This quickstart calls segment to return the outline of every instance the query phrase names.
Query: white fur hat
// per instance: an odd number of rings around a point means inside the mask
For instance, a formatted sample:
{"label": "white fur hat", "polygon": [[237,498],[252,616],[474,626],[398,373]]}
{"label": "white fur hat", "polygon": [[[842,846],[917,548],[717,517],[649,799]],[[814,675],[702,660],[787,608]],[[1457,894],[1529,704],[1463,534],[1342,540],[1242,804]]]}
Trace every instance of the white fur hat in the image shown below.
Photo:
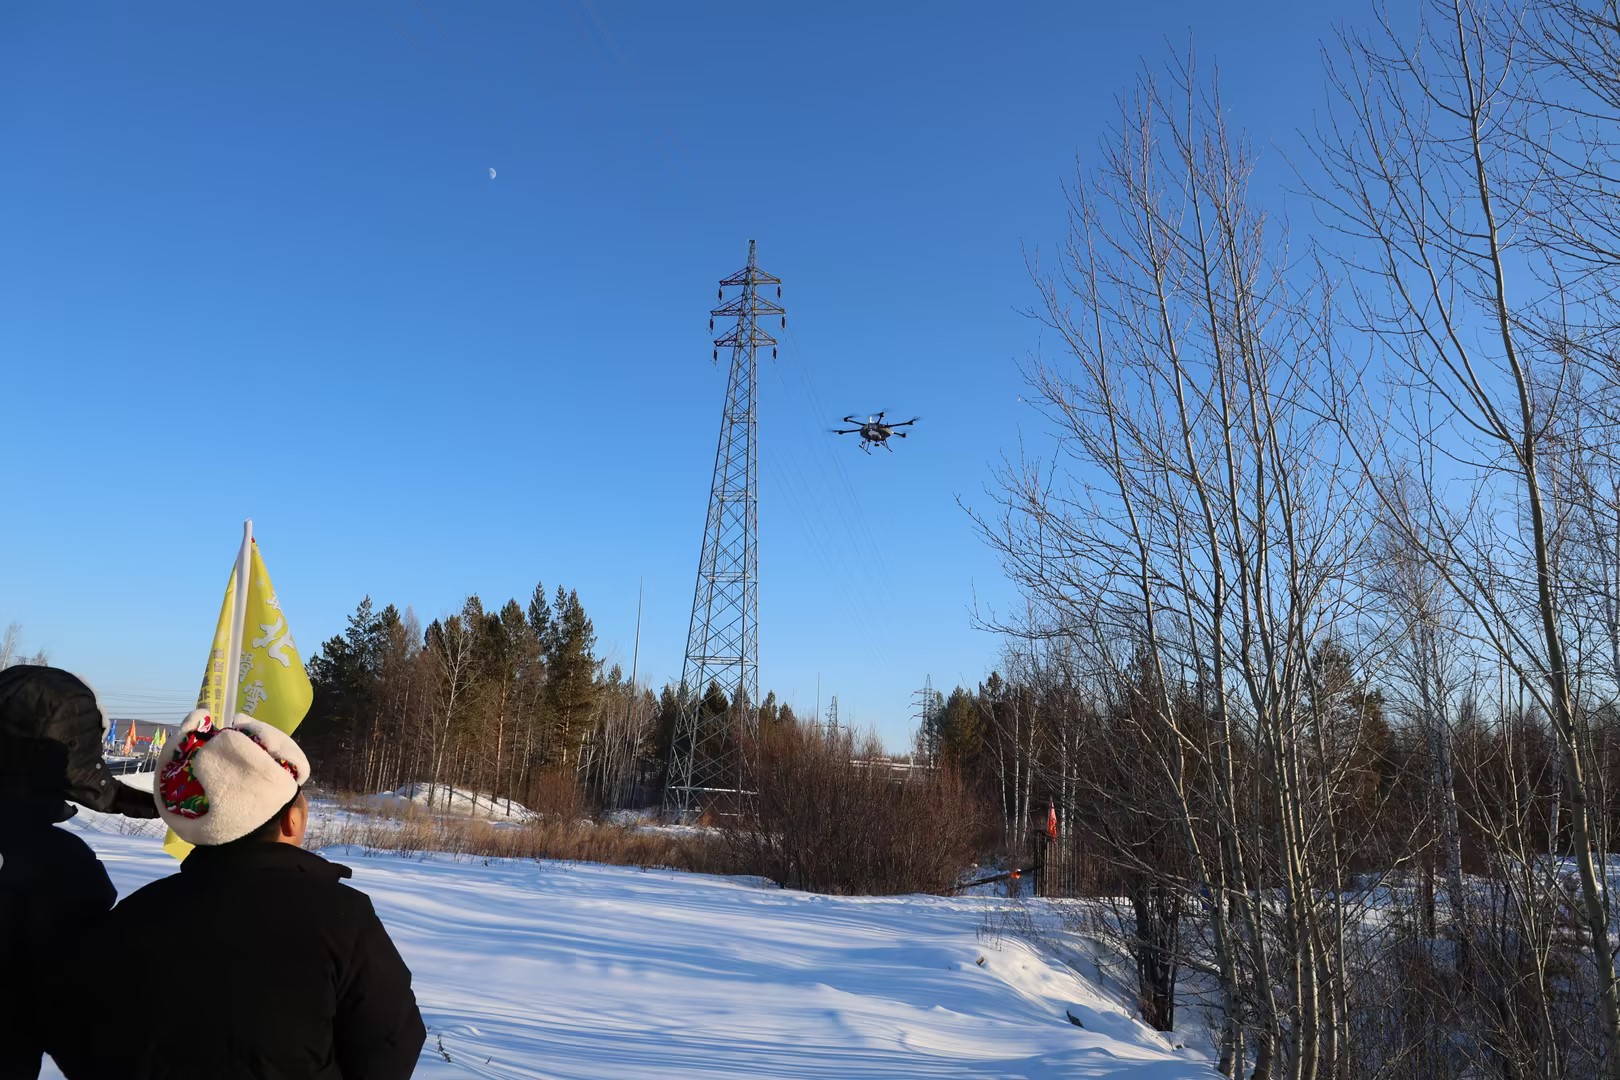
{"label": "white fur hat", "polygon": [[308,759],[290,736],[267,724],[239,714],[229,726],[219,727],[205,710],[191,712],[163,751],[153,794],[161,818],[182,840],[197,846],[218,846],[245,836],[267,823],[295,797],[310,775]]}

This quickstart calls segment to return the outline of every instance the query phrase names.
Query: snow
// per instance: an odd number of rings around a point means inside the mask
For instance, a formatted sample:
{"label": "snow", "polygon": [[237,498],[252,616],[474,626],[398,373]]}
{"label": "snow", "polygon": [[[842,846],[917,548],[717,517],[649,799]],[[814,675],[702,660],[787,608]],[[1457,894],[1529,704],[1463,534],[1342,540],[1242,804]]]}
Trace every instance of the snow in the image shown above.
{"label": "snow", "polygon": [[155,772],[150,771],[123,774],[117,777],[118,782],[139,790],[149,792],[153,791]]}
{"label": "snow", "polygon": [[414,809],[459,816],[477,817],[493,821],[525,821],[535,817],[534,812],[518,803],[496,798],[486,793],[470,792],[442,785],[435,787],[425,783],[410,783],[391,791],[365,797],[360,801],[374,810],[385,812],[406,812]]}
{"label": "snow", "polygon": [[[997,1076],[1174,1080],[1213,1076],[1201,1054],[1175,1050],[1087,980],[1018,939],[986,933],[1008,902],[981,898],[833,897],[778,889],[763,881],[575,863],[365,855],[357,849],[330,849],[324,854],[355,869],[352,884],[369,894],[409,966],[429,1033],[417,1077],[555,1078],[712,1076],[866,1078]],[[119,834],[102,815],[86,815],[67,824],[97,849],[121,895],[175,869],[153,837]]]}

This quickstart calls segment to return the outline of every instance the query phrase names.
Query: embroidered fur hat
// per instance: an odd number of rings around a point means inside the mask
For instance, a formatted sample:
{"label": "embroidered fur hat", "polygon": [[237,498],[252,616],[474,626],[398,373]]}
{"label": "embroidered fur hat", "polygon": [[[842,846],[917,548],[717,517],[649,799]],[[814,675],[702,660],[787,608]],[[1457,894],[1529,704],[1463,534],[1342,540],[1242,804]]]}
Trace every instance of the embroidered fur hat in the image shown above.
{"label": "embroidered fur hat", "polygon": [[239,714],[233,723],[220,727],[204,709],[191,712],[163,752],[153,796],[162,819],[182,839],[196,846],[216,846],[242,838],[268,822],[294,798],[311,773],[306,756],[290,737],[270,725]]}

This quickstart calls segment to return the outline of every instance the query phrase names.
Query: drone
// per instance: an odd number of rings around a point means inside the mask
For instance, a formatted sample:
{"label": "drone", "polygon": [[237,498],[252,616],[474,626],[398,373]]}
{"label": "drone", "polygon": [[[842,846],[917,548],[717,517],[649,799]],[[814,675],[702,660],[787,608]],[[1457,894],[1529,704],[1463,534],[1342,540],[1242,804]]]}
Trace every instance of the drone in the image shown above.
{"label": "drone", "polygon": [[885,412],[881,411],[874,417],[870,416],[863,422],[853,415],[842,418],[844,423],[857,425],[847,429],[831,429],[834,434],[860,434],[860,448],[870,455],[872,445],[882,446],[893,452],[887,441],[891,436],[906,438],[908,433],[896,430],[916,423],[919,417],[901,422],[888,422],[884,420]]}

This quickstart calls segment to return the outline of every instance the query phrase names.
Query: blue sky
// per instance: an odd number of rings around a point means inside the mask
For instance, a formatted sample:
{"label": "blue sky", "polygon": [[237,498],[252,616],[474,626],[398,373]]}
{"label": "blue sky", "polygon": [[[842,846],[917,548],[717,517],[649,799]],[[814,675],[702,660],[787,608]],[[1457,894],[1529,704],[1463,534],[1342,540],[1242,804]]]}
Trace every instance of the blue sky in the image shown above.
{"label": "blue sky", "polygon": [[[973,4],[470,3],[410,0],[258,5],[24,2],[0,7],[0,207],[0,350],[5,374],[5,495],[0,500],[0,622],[21,621],[27,647],[90,677],[122,712],[160,711],[194,692],[243,520],[250,515],[299,644],[307,656],[366,594],[434,618],[476,591],[488,604],[561,583],[579,590],[607,656],[629,667],[639,581],[646,582],[640,674],[657,685],[680,673],[725,373],[711,364],[707,322],[716,280],[740,268],[755,237],[762,266],[783,278],[790,330],[776,366],[761,369],[761,682],[805,712],[837,693],[843,717],[905,745],[915,687],[978,681],[994,663],[999,642],[971,625],[972,605],[1006,606],[1013,596],[956,500],[982,506],[995,460],[1043,437],[1021,394],[1017,363],[1039,345],[1024,251],[1053,247],[1065,231],[1061,183],[1115,117],[1118,92],[1193,36],[1205,64],[1220,63],[1227,104],[1259,144],[1288,148],[1323,99],[1316,49],[1346,9],[1325,3]],[[845,413],[882,409],[926,418],[897,452],[870,458],[824,430]],[[1262,180],[1284,180],[1280,152],[1268,152]]]}

